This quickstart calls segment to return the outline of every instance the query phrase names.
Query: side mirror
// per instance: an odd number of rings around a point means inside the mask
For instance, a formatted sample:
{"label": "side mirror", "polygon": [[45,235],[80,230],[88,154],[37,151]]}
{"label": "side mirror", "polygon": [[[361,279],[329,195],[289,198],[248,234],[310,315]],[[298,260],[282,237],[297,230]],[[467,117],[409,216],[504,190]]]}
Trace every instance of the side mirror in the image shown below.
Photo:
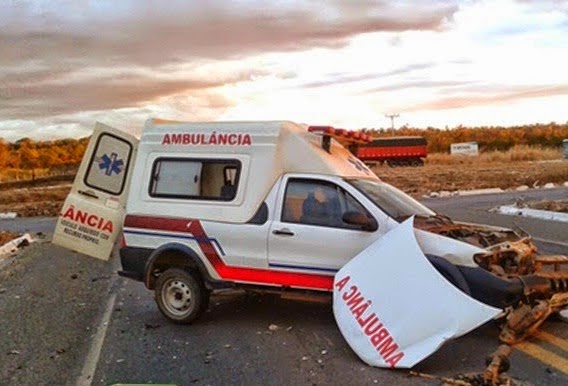
{"label": "side mirror", "polygon": [[348,211],[343,214],[342,218],[343,222],[348,223],[346,224],[360,226],[362,230],[372,232],[378,230],[378,225],[377,221],[373,218],[369,218],[364,214],[360,212],[354,211]]}

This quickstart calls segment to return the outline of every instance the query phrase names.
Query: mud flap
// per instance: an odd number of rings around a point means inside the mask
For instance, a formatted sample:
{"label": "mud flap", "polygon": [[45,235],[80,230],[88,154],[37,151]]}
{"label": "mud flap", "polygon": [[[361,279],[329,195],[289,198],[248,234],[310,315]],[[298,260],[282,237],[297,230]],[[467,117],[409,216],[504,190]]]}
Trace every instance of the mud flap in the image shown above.
{"label": "mud flap", "polygon": [[468,296],[456,288],[435,270],[424,255],[415,237],[413,226],[414,218],[409,218],[356,256],[337,273],[334,280],[333,309],[339,329],[350,346],[363,361],[372,366],[398,368],[410,368],[433,353],[446,341],[465,334],[498,315],[501,310],[482,303]]}

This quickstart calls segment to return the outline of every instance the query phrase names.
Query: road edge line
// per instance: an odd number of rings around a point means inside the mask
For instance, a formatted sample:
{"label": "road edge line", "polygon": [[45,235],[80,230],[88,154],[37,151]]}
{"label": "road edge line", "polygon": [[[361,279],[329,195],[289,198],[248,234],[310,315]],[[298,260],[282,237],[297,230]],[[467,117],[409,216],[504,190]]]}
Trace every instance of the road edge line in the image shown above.
{"label": "road edge line", "polygon": [[[91,344],[80,374],[75,384],[77,386],[91,386],[93,382],[95,373],[109,325],[110,320],[115,305],[117,294],[117,286],[118,278],[116,275],[113,281],[109,284],[110,297],[106,303],[105,310],[101,319],[96,333],[91,342]],[[116,266],[116,262],[112,267]]]}

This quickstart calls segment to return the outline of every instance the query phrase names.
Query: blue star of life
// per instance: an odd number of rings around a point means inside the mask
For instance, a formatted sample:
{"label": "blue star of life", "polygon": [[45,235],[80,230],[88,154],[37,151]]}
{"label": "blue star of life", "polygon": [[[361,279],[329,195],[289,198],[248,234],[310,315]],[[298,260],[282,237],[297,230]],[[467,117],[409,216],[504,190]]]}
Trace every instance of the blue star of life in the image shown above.
{"label": "blue star of life", "polygon": [[118,159],[118,154],[114,152],[110,154],[110,157],[105,153],[99,160],[98,164],[100,169],[105,171],[105,175],[111,176],[114,171],[117,175],[122,172],[124,163],[122,159]]}

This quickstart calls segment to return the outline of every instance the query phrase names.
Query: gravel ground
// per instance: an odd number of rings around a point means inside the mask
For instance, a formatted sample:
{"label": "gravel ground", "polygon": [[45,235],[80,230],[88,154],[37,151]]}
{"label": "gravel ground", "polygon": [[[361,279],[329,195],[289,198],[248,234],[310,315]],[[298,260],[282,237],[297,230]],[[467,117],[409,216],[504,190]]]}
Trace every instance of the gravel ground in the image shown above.
{"label": "gravel ground", "polygon": [[100,314],[104,301],[108,296],[111,279],[113,275],[112,266],[66,250],[58,247],[45,248],[44,242],[37,242],[27,247],[24,253],[20,253],[3,263],[5,267],[0,270],[0,386],[17,385],[59,385],[74,384],[74,380],[78,377],[77,358],[84,358],[89,347],[89,342],[97,327],[95,316]]}

